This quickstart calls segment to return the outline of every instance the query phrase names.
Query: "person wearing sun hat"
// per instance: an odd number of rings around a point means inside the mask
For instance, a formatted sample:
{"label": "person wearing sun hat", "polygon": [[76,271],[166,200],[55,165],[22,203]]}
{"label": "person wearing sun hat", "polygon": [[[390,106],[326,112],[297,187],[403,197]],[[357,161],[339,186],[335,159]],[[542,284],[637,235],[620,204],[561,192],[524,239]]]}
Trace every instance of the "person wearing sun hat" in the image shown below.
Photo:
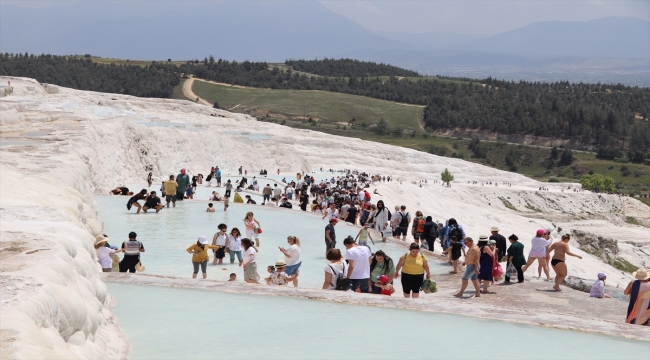
{"label": "person wearing sun hat", "polygon": [[96,241],[95,240],[94,246],[97,255],[98,261],[102,268],[102,272],[112,272],[112,255],[123,251],[123,249],[115,250],[105,246],[110,239],[104,235],[100,235]]}
{"label": "person wearing sun hat", "polygon": [[506,239],[503,235],[499,234],[500,229],[496,226],[491,227],[491,234],[489,238],[491,240],[496,240],[496,248],[498,249],[497,260],[499,262],[506,262],[507,260],[506,252],[507,248],[507,243]]}
{"label": "person wearing sun hat", "polygon": [[626,323],[649,326],[650,324],[650,275],[647,270],[643,268],[639,268],[638,270],[632,273],[632,275],[636,280],[630,282],[624,291],[624,294],[630,296],[630,300],[627,312]]}
{"label": "person wearing sun hat", "polygon": [[531,248],[527,262],[522,268],[522,271],[525,273],[529,266],[533,264],[536,259],[543,269],[548,281],[551,281],[549,269],[546,259],[547,246],[551,245],[552,241],[551,239],[546,240],[543,236],[547,231],[544,229],[538,229],[536,232],[536,236],[532,238],[531,243]]}
{"label": "person wearing sun hat", "polygon": [[217,250],[221,247],[209,244],[205,236],[201,235],[198,239],[197,242],[188,247],[186,251],[192,255],[192,262],[194,270],[192,278],[196,278],[198,273],[199,267],[201,267],[203,278],[207,278],[207,263],[209,259],[208,253],[210,249]]}
{"label": "person wearing sun hat", "polygon": [[297,272],[292,275],[288,275],[285,271],[287,265],[285,260],[278,260],[275,264],[275,271],[266,279],[267,285],[287,285],[289,282],[294,280],[298,276]]}
{"label": "person wearing sun hat", "polygon": [[598,280],[595,281],[590,290],[590,297],[601,298],[611,298],[611,296],[605,293],[605,282],[607,275],[606,273],[601,272],[597,274]]}

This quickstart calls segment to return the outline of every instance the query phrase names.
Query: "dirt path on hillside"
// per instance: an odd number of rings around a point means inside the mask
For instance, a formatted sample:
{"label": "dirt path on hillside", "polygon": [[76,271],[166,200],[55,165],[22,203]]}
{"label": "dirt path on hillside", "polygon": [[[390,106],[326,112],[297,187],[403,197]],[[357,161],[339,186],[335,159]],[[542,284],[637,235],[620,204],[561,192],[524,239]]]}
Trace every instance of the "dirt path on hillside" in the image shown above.
{"label": "dirt path on hillside", "polygon": [[202,98],[201,98],[192,91],[192,86],[194,82],[195,78],[189,77],[183,84],[182,89],[183,95],[189,99],[198,103],[204,105],[212,107],[213,105],[209,103],[209,102]]}

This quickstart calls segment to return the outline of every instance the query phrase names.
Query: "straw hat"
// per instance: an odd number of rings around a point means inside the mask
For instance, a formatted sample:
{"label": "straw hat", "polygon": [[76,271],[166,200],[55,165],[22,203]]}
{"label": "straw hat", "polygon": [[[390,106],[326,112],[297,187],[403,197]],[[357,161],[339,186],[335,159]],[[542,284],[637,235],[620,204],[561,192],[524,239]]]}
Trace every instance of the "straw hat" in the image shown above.
{"label": "straw hat", "polygon": [[107,237],[103,237],[98,239],[97,239],[94,244],[94,246],[97,246],[101,244],[101,243],[105,243],[109,241],[110,239]]}
{"label": "straw hat", "polygon": [[278,268],[286,267],[286,262],[283,260],[278,260],[277,262],[276,260],[275,267]]}
{"label": "straw hat", "polygon": [[480,235],[479,238],[479,240],[486,240],[489,238],[485,235]]}
{"label": "straw hat", "polygon": [[145,266],[140,262],[138,262],[135,266],[136,271],[140,272],[144,272],[145,270]]}
{"label": "straw hat", "polygon": [[495,232],[494,231],[498,232],[499,230],[500,229],[496,226],[493,226],[491,229],[491,231]]}
{"label": "straw hat", "polygon": [[632,273],[632,276],[636,278],[638,280],[646,280],[650,279],[650,275],[647,270],[643,268],[639,268],[637,271]]}

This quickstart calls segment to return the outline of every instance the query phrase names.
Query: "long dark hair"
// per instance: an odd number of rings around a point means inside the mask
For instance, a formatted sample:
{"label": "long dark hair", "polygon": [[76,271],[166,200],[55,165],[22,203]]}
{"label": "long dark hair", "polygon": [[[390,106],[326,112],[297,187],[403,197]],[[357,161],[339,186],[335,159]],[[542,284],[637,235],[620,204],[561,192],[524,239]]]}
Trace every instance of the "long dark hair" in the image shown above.
{"label": "long dark hair", "polygon": [[257,252],[259,251],[253,245],[253,244],[251,240],[247,238],[243,238],[241,241],[242,246],[246,249],[244,250],[246,250],[251,247]]}
{"label": "long dark hair", "polygon": [[385,275],[389,275],[388,271],[390,271],[392,260],[392,259],[385,254],[382,250],[378,250],[374,255],[371,262],[370,267],[370,272],[372,272],[376,266],[378,262],[376,258],[376,256],[383,256],[384,258],[383,272]]}

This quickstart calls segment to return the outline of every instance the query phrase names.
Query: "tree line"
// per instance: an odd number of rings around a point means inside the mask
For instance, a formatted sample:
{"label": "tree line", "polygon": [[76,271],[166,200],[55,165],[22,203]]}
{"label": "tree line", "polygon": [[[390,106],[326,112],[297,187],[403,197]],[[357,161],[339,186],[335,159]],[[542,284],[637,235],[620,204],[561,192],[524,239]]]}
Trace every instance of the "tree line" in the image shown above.
{"label": "tree line", "polygon": [[[7,75],[31,77],[41,81],[79,89],[153,97],[170,97],[182,74],[219,82],[260,88],[333,91],[404,103],[425,105],[424,126],[432,130],[455,128],[478,129],[505,134],[529,134],[543,137],[567,139],[576,145],[590,145],[604,149],[614,149],[603,153],[618,155],[616,150],[630,150],[646,153],[650,147],[650,89],[618,85],[571,83],[564,81],[551,83],[506,81],[489,78],[479,80],[441,77],[423,77],[414,72],[389,65],[345,59],[337,60],[289,60],[285,63],[297,70],[320,74],[311,76],[270,66],[267,62],[230,61],[208,57],[176,64],[169,62],[153,62],[148,66],[98,64],[87,58],[46,55],[8,54],[0,55],[0,75]],[[401,80],[398,76],[417,76]]]}
{"label": "tree line", "polygon": [[81,90],[123,94],[144,97],[169,98],[173,92],[173,88],[180,83],[180,77],[178,71],[170,71],[169,65],[161,63],[153,63],[147,66],[130,65],[100,64],[94,62],[88,57],[78,57],[47,55],[19,54],[6,54],[0,54],[0,75],[9,76],[16,76],[33,78],[42,83],[48,83]]}
{"label": "tree line", "polygon": [[322,60],[286,60],[285,64],[291,66],[293,70],[310,73],[323,76],[338,77],[356,77],[354,78],[385,76],[406,77],[421,77],[417,72],[381,63],[368,62],[345,58],[337,60],[326,58]]}

